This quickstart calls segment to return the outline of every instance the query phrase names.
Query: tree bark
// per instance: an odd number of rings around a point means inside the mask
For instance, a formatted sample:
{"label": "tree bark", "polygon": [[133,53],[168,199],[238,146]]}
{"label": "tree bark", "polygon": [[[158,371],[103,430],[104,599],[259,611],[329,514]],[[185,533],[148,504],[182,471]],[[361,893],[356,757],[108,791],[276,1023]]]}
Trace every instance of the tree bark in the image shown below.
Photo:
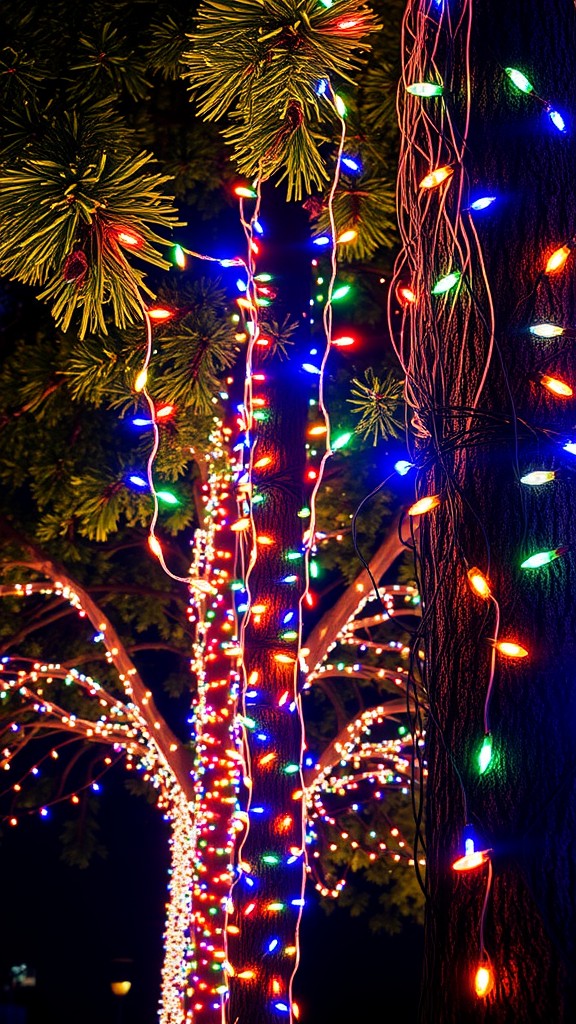
{"label": "tree bark", "polygon": [[[427,686],[429,702],[427,811],[428,884],[422,1024],[532,1024],[575,1020],[576,820],[573,726],[575,713],[576,606],[572,599],[574,553],[532,572],[518,568],[527,555],[573,542],[575,527],[569,457],[561,447],[574,430],[575,400],[554,398],[539,382],[545,372],[576,385],[576,354],[566,337],[546,342],[530,336],[529,324],[548,322],[570,327],[576,322],[576,279],[573,252],[563,274],[543,274],[549,254],[570,240],[576,231],[574,86],[576,17],[572,0],[487,0],[438,5],[410,1],[405,16],[405,82],[443,80],[445,99],[429,101],[401,93],[400,102],[404,136],[399,193],[407,263],[418,296],[405,357],[408,386],[420,425],[416,454],[420,494],[441,494],[442,505],[421,520],[419,541]],[[487,573],[501,613],[501,638],[518,640],[530,653],[518,662],[498,657],[490,716],[496,756],[483,776],[476,768],[495,627],[495,606],[475,596],[466,583],[466,570],[475,564]],[[494,882],[485,920],[485,943],[495,971],[496,986],[483,1000],[473,990],[486,868],[458,876],[450,864],[460,853],[465,820],[473,823],[492,855]],[[566,134],[555,131],[540,100],[514,89],[503,68],[518,67],[569,121]],[[441,164],[453,167],[451,183],[425,193],[418,182]],[[454,268],[463,272],[459,290],[443,297],[430,295],[434,282]],[[559,478],[544,487],[524,487],[519,476],[533,469],[556,469]],[[482,215],[463,212],[479,195],[496,195],[497,203]],[[470,122],[467,128],[468,67],[470,71]]]}

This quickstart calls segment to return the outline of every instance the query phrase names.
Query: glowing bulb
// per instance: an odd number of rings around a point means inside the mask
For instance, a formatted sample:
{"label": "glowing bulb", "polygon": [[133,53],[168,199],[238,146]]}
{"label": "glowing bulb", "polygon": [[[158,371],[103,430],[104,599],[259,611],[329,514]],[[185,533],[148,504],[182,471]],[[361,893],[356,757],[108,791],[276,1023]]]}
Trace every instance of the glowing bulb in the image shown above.
{"label": "glowing bulb", "polygon": [[478,766],[480,774],[484,774],[491,762],[493,753],[492,737],[490,733],[489,733],[484,736],[482,745],[478,755]]}
{"label": "glowing bulb", "polygon": [[148,538],[148,544],[151,550],[158,558],[162,558],[162,549],[160,544],[156,537],[151,534]]}
{"label": "glowing bulb", "polygon": [[480,998],[485,997],[493,988],[495,983],[494,974],[491,966],[488,962],[484,962],[477,968],[474,980],[474,987],[476,995]]}
{"label": "glowing bulb", "polygon": [[256,198],[257,194],[254,190],[248,187],[244,186],[236,186],[234,189],[234,194],[240,198]]}
{"label": "glowing bulb", "polygon": [[454,169],[447,165],[446,165],[432,171],[421,180],[419,186],[420,188],[427,189],[433,188],[438,186],[450,177],[453,173]]}
{"label": "glowing bulb", "polygon": [[175,263],[180,269],[184,269],[186,265],[186,258],[185,253],[182,247],[178,244],[174,246],[173,253],[173,258]]}
{"label": "glowing bulb", "polygon": [[116,238],[124,245],[131,247],[140,247],[143,243],[143,238],[135,233],[125,230],[121,230],[117,232]]}
{"label": "glowing bulb", "polygon": [[536,486],[541,485],[554,480],[556,475],[555,471],[536,470],[524,475],[520,478],[520,482],[526,485]]}
{"label": "glowing bulb", "polygon": [[550,323],[542,323],[540,324],[531,325],[529,329],[532,334],[538,337],[547,338],[557,337],[563,335],[564,331],[564,328]]}
{"label": "glowing bulb", "polygon": [[508,67],[504,69],[513,84],[522,92],[528,94],[532,92],[534,88],[532,84],[524,74],[518,70],[511,67]]}
{"label": "glowing bulb", "polygon": [[405,460],[400,460],[394,464],[394,468],[397,473],[401,476],[405,476],[415,465]]}
{"label": "glowing bulb", "polygon": [[334,97],[334,104],[337,112],[342,119],[347,113],[347,109],[343,101],[339,95],[335,94]]}
{"label": "glowing bulb", "polygon": [[348,283],[335,289],[332,293],[332,300],[337,301],[345,297],[350,291],[351,287]]}
{"label": "glowing bulb", "polygon": [[236,532],[242,532],[246,530],[250,527],[250,518],[244,517],[234,522],[230,527],[231,531]]}
{"label": "glowing bulb", "polygon": [[361,172],[362,168],[361,164],[357,160],[353,158],[348,155],[343,155],[341,158],[341,162],[348,172],[359,173]]}
{"label": "glowing bulb", "polygon": [[560,113],[556,110],[550,107],[547,108],[547,113],[552,123],[557,129],[559,131],[563,133],[566,132],[566,125],[564,119]]}
{"label": "glowing bulb", "polygon": [[397,289],[397,294],[398,298],[404,305],[411,304],[416,302],[417,297],[413,289],[408,286],[402,286]]}
{"label": "glowing bulb", "polygon": [[332,441],[331,440],[330,446],[333,451],[339,450],[345,446],[350,440],[352,436],[352,432],[347,432],[341,435],[340,435]]}
{"label": "glowing bulb", "polygon": [[532,569],[541,567],[548,564],[568,551],[567,547],[563,546],[558,548],[535,553],[522,562],[520,567],[524,569]]}
{"label": "glowing bulb", "polygon": [[254,468],[258,469],[263,468],[271,463],[272,461],[271,457],[265,456],[257,460],[254,464]]}
{"label": "glowing bulb", "polygon": [[552,377],[546,374],[543,374],[540,379],[543,386],[557,396],[565,398],[573,396],[573,388],[565,382],[557,378]]}
{"label": "glowing bulb", "polygon": [[525,648],[513,641],[501,641],[494,644],[495,648],[504,656],[514,658],[522,658],[527,656],[529,652]]}
{"label": "glowing bulb", "polygon": [[471,203],[469,209],[475,211],[481,211],[487,208],[491,205],[496,201],[496,196],[484,196],[486,197],[481,197]]}
{"label": "glowing bulb", "polygon": [[567,245],[563,245],[551,254],[546,264],[545,271],[546,274],[557,272],[563,268],[571,252],[571,246]]}
{"label": "glowing bulb", "polygon": [[171,492],[162,490],[163,491],[156,491],[158,499],[169,505],[175,506],[180,504],[179,500],[174,496]]}
{"label": "glowing bulb", "polygon": [[316,237],[311,240],[313,244],[319,247],[324,247],[330,244],[331,240],[330,236],[325,235],[321,235]]}
{"label": "glowing bulb", "polygon": [[408,510],[408,515],[415,516],[427,513],[436,507],[440,504],[440,497],[437,495],[430,495],[432,496],[427,496],[414,503]]}
{"label": "glowing bulb", "polygon": [[158,322],[162,322],[171,319],[174,315],[174,311],[161,307],[155,307],[147,310],[148,315],[151,320]]}
{"label": "glowing bulb", "polygon": [[483,598],[488,599],[491,595],[490,587],[487,579],[483,573],[476,567],[472,567],[467,573],[469,583],[474,592]]}
{"label": "glowing bulb", "polygon": [[148,481],[144,478],[137,475],[131,475],[129,478],[129,482],[136,486],[140,488],[144,488],[148,486]]}
{"label": "glowing bulb", "polygon": [[256,976],[254,970],[246,970],[236,973],[236,977],[243,980],[248,980],[252,979]]}
{"label": "glowing bulb", "polygon": [[443,87],[437,83],[416,82],[407,86],[406,90],[413,95],[425,98],[440,96],[443,94]]}
{"label": "glowing bulb", "polygon": [[353,240],[357,238],[358,232],[354,229],[348,229],[338,236],[336,240],[338,244],[344,244],[352,242]]}
{"label": "glowing bulb", "polygon": [[452,289],[460,281],[461,275],[461,271],[454,271],[438,280],[432,289],[432,294],[436,295],[440,295],[445,293]]}
{"label": "glowing bulb", "polygon": [[142,392],[146,385],[148,372],[146,367],[140,371],[135,380],[134,385],[134,390],[137,392]]}

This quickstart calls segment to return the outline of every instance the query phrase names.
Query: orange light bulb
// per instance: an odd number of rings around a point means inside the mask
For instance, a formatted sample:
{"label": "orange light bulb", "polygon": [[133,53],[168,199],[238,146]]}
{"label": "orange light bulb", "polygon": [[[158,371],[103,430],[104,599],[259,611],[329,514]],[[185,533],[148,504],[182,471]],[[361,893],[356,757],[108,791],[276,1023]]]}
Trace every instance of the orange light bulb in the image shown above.
{"label": "orange light bulb", "polygon": [[449,178],[453,173],[454,169],[447,164],[432,171],[421,180],[419,187],[425,189],[435,188]]}
{"label": "orange light bulb", "polygon": [[171,319],[174,315],[174,311],[166,308],[156,307],[157,308],[152,308],[147,311],[149,318],[154,321],[159,322],[165,321]]}
{"label": "orange light bulb", "polygon": [[528,656],[528,650],[515,642],[509,641],[500,641],[494,645],[499,652],[506,657],[515,658],[522,658]]}
{"label": "orange light bulb", "polygon": [[557,378],[545,374],[541,376],[541,384],[558,397],[571,397],[573,394],[573,388],[565,382]]}
{"label": "orange light bulb", "polygon": [[432,496],[427,496],[419,500],[408,509],[408,515],[415,516],[427,513],[436,507],[440,504],[440,497],[437,495],[430,495]]}
{"label": "orange light bulb", "polygon": [[545,270],[546,274],[557,272],[563,268],[571,251],[571,246],[565,245],[554,251],[548,259]]}
{"label": "orange light bulb", "polygon": [[350,242],[354,240],[357,236],[358,232],[354,229],[348,229],[341,234],[337,238],[337,243],[345,244]]}
{"label": "orange light bulb", "polygon": [[452,865],[453,870],[459,872],[463,872],[476,869],[485,863],[489,860],[489,851],[485,850],[469,852],[456,860]]}
{"label": "orange light bulb", "polygon": [[230,526],[231,531],[236,532],[240,532],[244,531],[248,529],[250,525],[250,518],[245,517],[238,520]]}
{"label": "orange light bulb", "polygon": [[490,963],[486,961],[479,965],[476,971],[474,981],[474,988],[476,995],[480,998],[484,997],[494,988],[495,980],[493,971]]}
{"label": "orange light bulb", "polygon": [[404,304],[412,304],[416,302],[417,297],[413,289],[408,286],[402,286],[397,289],[397,296],[399,301]]}
{"label": "orange light bulb", "polygon": [[467,571],[467,577],[470,585],[474,592],[482,598],[487,599],[491,596],[491,590],[487,579],[483,573],[476,567],[473,567]]}

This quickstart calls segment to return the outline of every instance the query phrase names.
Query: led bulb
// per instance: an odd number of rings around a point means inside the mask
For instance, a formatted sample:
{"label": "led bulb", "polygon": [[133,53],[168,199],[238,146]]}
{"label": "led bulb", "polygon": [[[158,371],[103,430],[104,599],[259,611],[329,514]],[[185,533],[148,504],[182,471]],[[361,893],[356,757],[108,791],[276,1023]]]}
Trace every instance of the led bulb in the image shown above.
{"label": "led bulb", "polygon": [[489,733],[484,736],[482,745],[478,755],[478,763],[479,773],[482,774],[487,770],[492,760],[493,750],[492,737],[490,733]]}
{"label": "led bulb", "polygon": [[358,232],[354,229],[348,229],[341,234],[337,238],[337,243],[344,244],[352,242],[353,240],[357,238]]}
{"label": "led bulb", "polygon": [[557,272],[563,268],[571,252],[571,246],[567,245],[563,245],[552,253],[548,259],[546,264],[545,271],[546,274]]}
{"label": "led bulb", "polygon": [[522,562],[520,567],[524,569],[533,569],[541,567],[548,564],[568,551],[567,546],[557,547],[558,548],[535,553]]}
{"label": "led bulb", "polygon": [[332,441],[331,440],[330,446],[333,451],[339,450],[345,446],[350,440],[352,436],[352,432],[347,432],[340,435]]}
{"label": "led bulb", "polygon": [[541,485],[553,481],[556,475],[555,471],[535,470],[521,477],[520,482],[526,485],[535,486]]}
{"label": "led bulb", "polygon": [[546,111],[552,123],[557,130],[563,133],[566,132],[566,125],[564,119],[560,113],[556,110],[548,106],[547,111]]}
{"label": "led bulb", "polygon": [[182,247],[178,244],[174,246],[173,253],[173,258],[175,263],[180,269],[184,269],[186,265],[186,258],[185,253]]}
{"label": "led bulb", "polygon": [[496,201],[496,196],[484,196],[486,197],[481,197],[471,203],[469,209],[475,211],[481,211],[487,208],[491,205]]}
{"label": "led bulb", "polygon": [[332,293],[332,300],[337,301],[343,298],[350,292],[351,286],[347,284],[337,287]]}
{"label": "led bulb", "polygon": [[473,567],[467,571],[467,577],[470,585],[474,592],[479,596],[487,600],[491,595],[491,590],[487,578],[478,567]]}
{"label": "led bulb", "polygon": [[234,194],[240,198],[256,198],[257,194],[254,190],[248,187],[242,186],[236,186],[234,189]]}
{"label": "led bulb", "polygon": [[431,495],[423,498],[414,503],[407,511],[409,515],[416,516],[424,514],[432,510],[440,504],[440,499],[439,495]]}
{"label": "led bulb", "polygon": [[565,382],[559,379],[546,374],[543,374],[540,379],[543,386],[545,387],[556,396],[564,398],[572,397],[573,393],[572,387]]}
{"label": "led bulb", "polygon": [[142,392],[146,385],[148,372],[146,367],[140,371],[135,380],[134,385],[134,390],[137,392]]}
{"label": "led bulb", "polygon": [[519,91],[528,94],[533,92],[534,87],[526,76],[518,70],[511,67],[508,67],[504,69],[509,78]]}
{"label": "led bulb", "polygon": [[461,275],[461,271],[454,271],[438,280],[432,289],[432,294],[436,295],[440,295],[445,293],[452,289],[460,281]]}
{"label": "led bulb", "polygon": [[453,174],[454,170],[451,166],[446,165],[432,171],[420,181],[419,188],[428,189],[436,187],[449,178]]}
{"label": "led bulb", "polygon": [[334,97],[334,104],[337,112],[342,119],[347,113],[347,109],[343,101],[339,95],[335,94]]}
{"label": "led bulb", "polygon": [[443,94],[443,87],[440,85],[435,83],[421,82],[415,82],[406,87],[407,92],[413,95],[425,98],[440,96]]}
{"label": "led bulb", "polygon": [[538,337],[545,338],[549,338],[561,336],[564,332],[564,328],[550,323],[541,323],[539,324],[531,325],[529,329],[530,333]]}
{"label": "led bulb", "polygon": [[501,641],[494,644],[495,648],[503,655],[506,657],[515,658],[522,658],[528,656],[528,650],[517,643],[512,641]]}
{"label": "led bulb", "polygon": [[474,981],[474,988],[476,995],[480,998],[485,997],[493,988],[495,983],[494,974],[491,965],[486,961],[479,965],[476,971]]}
{"label": "led bulb", "polygon": [[161,307],[149,308],[147,312],[150,319],[156,322],[162,322],[171,319],[174,315],[174,311]]}

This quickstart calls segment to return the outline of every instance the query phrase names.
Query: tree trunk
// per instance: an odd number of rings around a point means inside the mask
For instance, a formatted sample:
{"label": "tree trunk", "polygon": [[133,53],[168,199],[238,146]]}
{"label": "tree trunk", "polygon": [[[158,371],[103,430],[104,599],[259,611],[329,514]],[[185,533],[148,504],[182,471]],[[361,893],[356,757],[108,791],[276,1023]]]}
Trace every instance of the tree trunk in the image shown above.
{"label": "tree trunk", "polygon": [[[442,81],[444,99],[400,95],[403,136],[399,196],[406,255],[398,276],[409,270],[417,301],[402,356],[419,429],[414,459],[420,467],[419,494],[441,494],[442,504],[422,519],[419,532],[427,690],[429,699],[427,820],[428,876],[424,986],[421,1017],[422,1024],[530,1024],[576,1020],[574,981],[576,889],[573,727],[575,713],[576,604],[570,600],[575,564],[573,552],[533,571],[519,569],[526,556],[573,542],[576,526],[571,495],[571,457],[562,448],[574,430],[575,400],[555,397],[540,383],[544,373],[576,385],[576,354],[565,336],[547,342],[529,334],[528,325],[546,322],[571,327],[576,323],[576,256],[572,251],[563,273],[543,273],[549,254],[570,241],[576,230],[576,155],[573,83],[576,60],[576,16],[572,0],[494,0],[430,3],[412,0],[405,16],[405,86],[416,81]],[[508,660],[498,654],[490,714],[495,756],[483,776],[477,769],[497,607],[472,593],[465,574],[474,564],[487,574],[500,611],[500,639],[515,639],[530,651],[526,659]],[[450,866],[460,853],[465,822],[473,823],[484,847],[490,848],[495,877],[485,916],[485,947],[494,969],[495,987],[484,999],[475,995],[473,981],[481,950],[480,924],[488,867],[458,875]],[[503,68],[512,66],[525,73],[541,97],[564,115],[569,130],[559,133],[547,115],[545,102],[515,89]],[[419,186],[425,175],[443,164],[454,168],[449,183],[428,191]],[[536,488],[520,484],[520,476],[536,469],[557,470],[555,481]],[[458,287],[443,296],[430,294],[436,280],[456,269],[463,274]],[[471,201],[483,195],[498,197],[485,212],[465,212]]]}

